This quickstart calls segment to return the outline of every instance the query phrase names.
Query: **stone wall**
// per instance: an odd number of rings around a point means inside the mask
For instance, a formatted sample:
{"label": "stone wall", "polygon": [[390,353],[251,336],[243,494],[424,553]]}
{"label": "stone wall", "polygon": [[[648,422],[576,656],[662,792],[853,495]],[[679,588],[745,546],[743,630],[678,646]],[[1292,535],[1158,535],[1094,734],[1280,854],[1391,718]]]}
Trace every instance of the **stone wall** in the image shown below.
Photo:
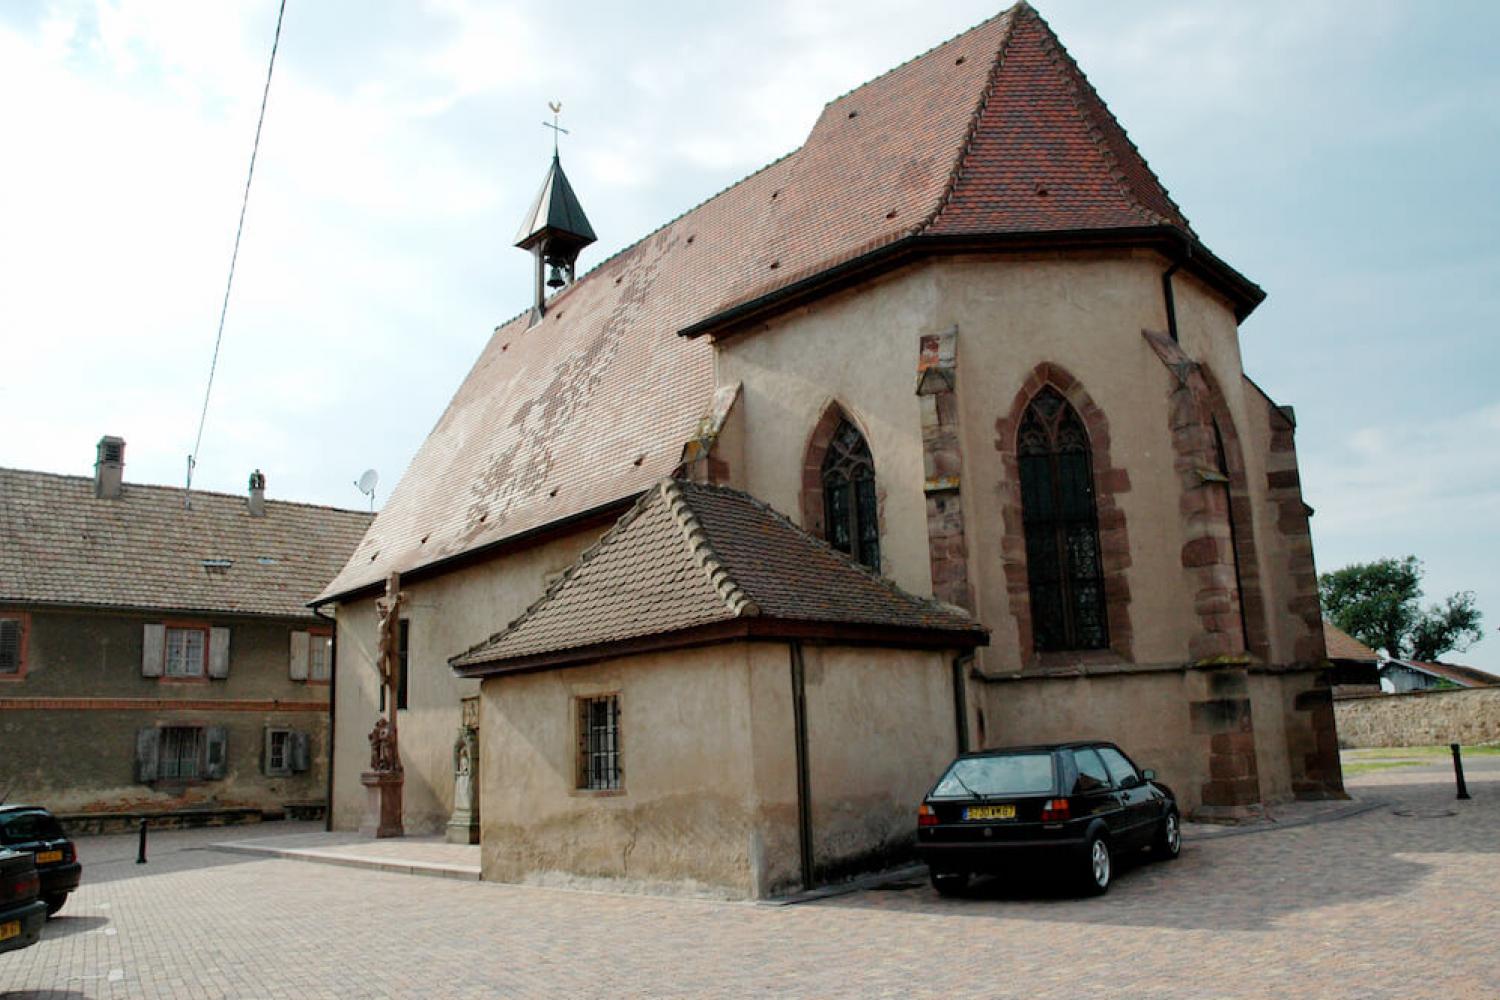
{"label": "stone wall", "polygon": [[1500,741],[1500,687],[1414,692],[1396,695],[1372,695],[1337,699],[1334,704],[1340,746],[1351,748],[1485,743]]}

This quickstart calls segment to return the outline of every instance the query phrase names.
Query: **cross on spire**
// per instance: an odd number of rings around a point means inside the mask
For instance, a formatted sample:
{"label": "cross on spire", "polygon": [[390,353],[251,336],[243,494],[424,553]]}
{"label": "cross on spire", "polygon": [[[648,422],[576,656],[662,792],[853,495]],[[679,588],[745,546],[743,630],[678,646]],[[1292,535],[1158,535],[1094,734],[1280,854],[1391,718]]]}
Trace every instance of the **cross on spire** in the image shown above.
{"label": "cross on spire", "polygon": [[561,101],[549,101],[548,106],[553,114],[553,123],[543,122],[543,126],[554,130],[554,155],[558,155],[558,148],[559,134],[570,134],[569,130],[561,127],[559,122],[562,105]]}

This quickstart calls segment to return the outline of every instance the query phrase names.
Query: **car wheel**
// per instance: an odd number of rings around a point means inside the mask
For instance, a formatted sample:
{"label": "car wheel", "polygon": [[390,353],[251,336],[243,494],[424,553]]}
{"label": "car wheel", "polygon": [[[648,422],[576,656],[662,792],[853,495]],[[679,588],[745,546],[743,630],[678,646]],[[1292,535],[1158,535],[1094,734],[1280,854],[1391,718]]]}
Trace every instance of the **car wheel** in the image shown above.
{"label": "car wheel", "polygon": [[1153,848],[1153,855],[1160,860],[1175,860],[1181,853],[1181,838],[1180,819],[1176,810],[1169,810],[1164,818],[1158,830]]}
{"label": "car wheel", "polygon": [[969,881],[969,873],[931,873],[931,882],[934,889],[942,896],[951,897],[961,895],[967,888]]}
{"label": "car wheel", "polygon": [[45,896],[44,899],[48,919],[56,914],[64,905],[69,893],[57,893]]}
{"label": "car wheel", "polygon": [[1082,884],[1085,892],[1090,895],[1100,895],[1107,892],[1112,880],[1113,861],[1108,842],[1102,835],[1096,833],[1090,837],[1085,848]]}

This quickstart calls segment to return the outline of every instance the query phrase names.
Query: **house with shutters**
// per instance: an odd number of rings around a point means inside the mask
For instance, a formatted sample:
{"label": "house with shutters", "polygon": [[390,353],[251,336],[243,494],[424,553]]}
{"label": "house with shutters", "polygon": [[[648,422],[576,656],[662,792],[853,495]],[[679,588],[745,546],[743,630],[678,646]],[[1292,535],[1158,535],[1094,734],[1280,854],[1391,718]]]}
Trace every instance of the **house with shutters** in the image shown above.
{"label": "house with shutters", "polygon": [[[336,617],[339,649],[332,822],[353,830],[366,814],[367,736],[378,715],[376,602],[398,573],[407,664],[398,709],[405,829],[440,831],[474,773],[454,782],[454,735],[477,698],[477,803],[485,878],[527,879],[549,871],[708,882],[751,896],[778,891],[910,842],[919,793],[957,749],[1087,738],[1112,739],[1165,778],[1194,818],[1240,820],[1277,801],[1343,795],[1309,523],[1300,488],[1294,410],[1273,401],[1242,369],[1240,331],[1265,294],[1206,245],[1048,25],[1024,2],[826,104],[801,146],[584,272],[576,264],[596,236],[556,156],[515,241],[536,273],[530,306],[496,328],[369,531],[317,601]],[[867,603],[833,599],[872,587],[871,576],[893,589]]]}
{"label": "house with shutters", "polygon": [[109,436],[99,441],[93,478],[0,468],[0,795],[44,806],[82,826],[103,827],[113,819],[139,815],[280,814],[291,808],[317,813],[325,803],[334,640],[331,625],[305,606],[347,557],[370,521],[367,513],[265,499],[265,476],[254,473],[247,495],[235,496],[123,481],[125,441]]}

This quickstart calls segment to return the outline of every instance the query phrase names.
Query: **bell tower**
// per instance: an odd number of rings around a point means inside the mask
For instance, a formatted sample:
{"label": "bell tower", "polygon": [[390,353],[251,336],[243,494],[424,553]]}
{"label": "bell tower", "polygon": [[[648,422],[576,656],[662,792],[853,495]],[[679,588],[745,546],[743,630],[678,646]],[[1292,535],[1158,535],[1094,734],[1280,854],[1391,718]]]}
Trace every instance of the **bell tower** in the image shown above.
{"label": "bell tower", "polygon": [[554,130],[554,157],[542,185],[518,232],[515,247],[532,252],[535,259],[534,304],[529,323],[536,324],[545,314],[548,289],[558,290],[572,283],[575,277],[575,263],[581,250],[596,241],[596,236],[561,166],[556,139],[557,133],[567,132],[555,122],[562,105],[549,104],[554,114],[554,123],[545,123]]}

